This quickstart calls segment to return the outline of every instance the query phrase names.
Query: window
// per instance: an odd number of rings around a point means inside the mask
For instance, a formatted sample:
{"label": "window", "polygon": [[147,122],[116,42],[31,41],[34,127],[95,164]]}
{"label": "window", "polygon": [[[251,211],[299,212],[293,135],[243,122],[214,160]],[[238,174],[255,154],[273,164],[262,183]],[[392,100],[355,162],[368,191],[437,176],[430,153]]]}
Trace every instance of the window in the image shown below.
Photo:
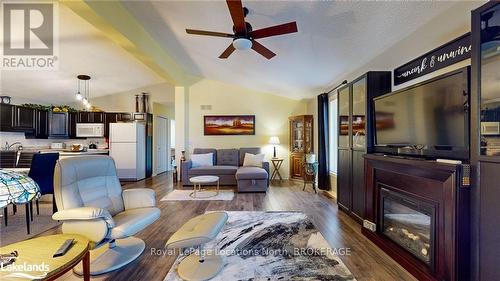
{"label": "window", "polygon": [[337,95],[331,95],[329,103],[329,165],[330,173],[337,173],[337,146],[338,120],[337,122],[338,114],[338,105],[337,107],[338,102]]}

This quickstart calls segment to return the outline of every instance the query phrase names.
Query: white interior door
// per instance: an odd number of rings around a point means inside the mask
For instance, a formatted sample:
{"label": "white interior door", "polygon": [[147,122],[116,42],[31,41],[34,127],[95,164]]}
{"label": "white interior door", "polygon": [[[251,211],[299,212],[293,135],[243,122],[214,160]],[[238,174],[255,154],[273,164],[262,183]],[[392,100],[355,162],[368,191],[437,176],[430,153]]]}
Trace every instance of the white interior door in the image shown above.
{"label": "white interior door", "polygon": [[156,168],[158,174],[161,173],[166,172],[168,168],[168,133],[169,135],[168,128],[168,119],[158,116],[156,119],[157,141],[156,139],[157,153],[156,162],[157,166]]}

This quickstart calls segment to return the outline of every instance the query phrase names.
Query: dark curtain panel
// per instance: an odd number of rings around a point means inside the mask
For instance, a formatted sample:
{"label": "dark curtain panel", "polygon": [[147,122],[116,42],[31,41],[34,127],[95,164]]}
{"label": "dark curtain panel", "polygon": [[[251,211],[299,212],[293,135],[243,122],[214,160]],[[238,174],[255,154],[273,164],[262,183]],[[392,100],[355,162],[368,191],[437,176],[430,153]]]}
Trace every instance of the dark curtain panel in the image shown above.
{"label": "dark curtain panel", "polygon": [[318,188],[324,190],[331,190],[330,180],[329,173],[329,123],[328,125],[329,117],[329,102],[328,93],[318,95],[317,99],[318,105],[318,165],[319,163],[318,172]]}

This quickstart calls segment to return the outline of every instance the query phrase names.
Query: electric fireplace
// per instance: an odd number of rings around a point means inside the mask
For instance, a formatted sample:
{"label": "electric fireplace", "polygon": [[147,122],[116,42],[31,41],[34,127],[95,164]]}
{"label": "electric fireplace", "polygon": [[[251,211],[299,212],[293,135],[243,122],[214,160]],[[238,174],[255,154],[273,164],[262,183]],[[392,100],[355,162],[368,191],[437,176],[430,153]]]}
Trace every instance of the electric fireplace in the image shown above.
{"label": "electric fireplace", "polygon": [[420,199],[392,191],[381,185],[380,192],[380,202],[379,207],[382,209],[379,211],[380,217],[380,227],[379,231],[388,238],[412,254],[418,259],[426,264],[433,269],[434,261],[434,240],[435,210],[434,206]]}
{"label": "electric fireplace", "polygon": [[445,280],[466,281],[470,280],[470,241],[469,218],[470,187],[462,184],[463,169],[461,164],[449,164],[419,159],[409,159],[371,154],[366,154],[365,159],[365,175],[366,179],[365,192],[365,209],[362,233],[372,241],[419,280],[441,281]]}

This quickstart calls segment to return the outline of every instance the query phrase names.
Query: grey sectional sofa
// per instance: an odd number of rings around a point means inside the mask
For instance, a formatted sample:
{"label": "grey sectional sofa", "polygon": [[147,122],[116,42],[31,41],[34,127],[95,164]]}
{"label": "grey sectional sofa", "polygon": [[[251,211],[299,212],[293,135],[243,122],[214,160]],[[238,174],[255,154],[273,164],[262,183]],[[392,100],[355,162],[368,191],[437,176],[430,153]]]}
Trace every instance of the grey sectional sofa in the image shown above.
{"label": "grey sectional sofa", "polygon": [[269,162],[263,162],[263,167],[244,167],[243,164],[245,153],[257,154],[261,153],[260,148],[221,149],[194,148],[193,154],[213,153],[213,166],[193,167],[191,161],[187,161],[183,162],[181,167],[182,181],[184,186],[189,185],[194,185],[190,182],[189,178],[196,176],[207,175],[214,175],[219,177],[220,185],[238,185],[238,192],[266,192],[269,185]]}

